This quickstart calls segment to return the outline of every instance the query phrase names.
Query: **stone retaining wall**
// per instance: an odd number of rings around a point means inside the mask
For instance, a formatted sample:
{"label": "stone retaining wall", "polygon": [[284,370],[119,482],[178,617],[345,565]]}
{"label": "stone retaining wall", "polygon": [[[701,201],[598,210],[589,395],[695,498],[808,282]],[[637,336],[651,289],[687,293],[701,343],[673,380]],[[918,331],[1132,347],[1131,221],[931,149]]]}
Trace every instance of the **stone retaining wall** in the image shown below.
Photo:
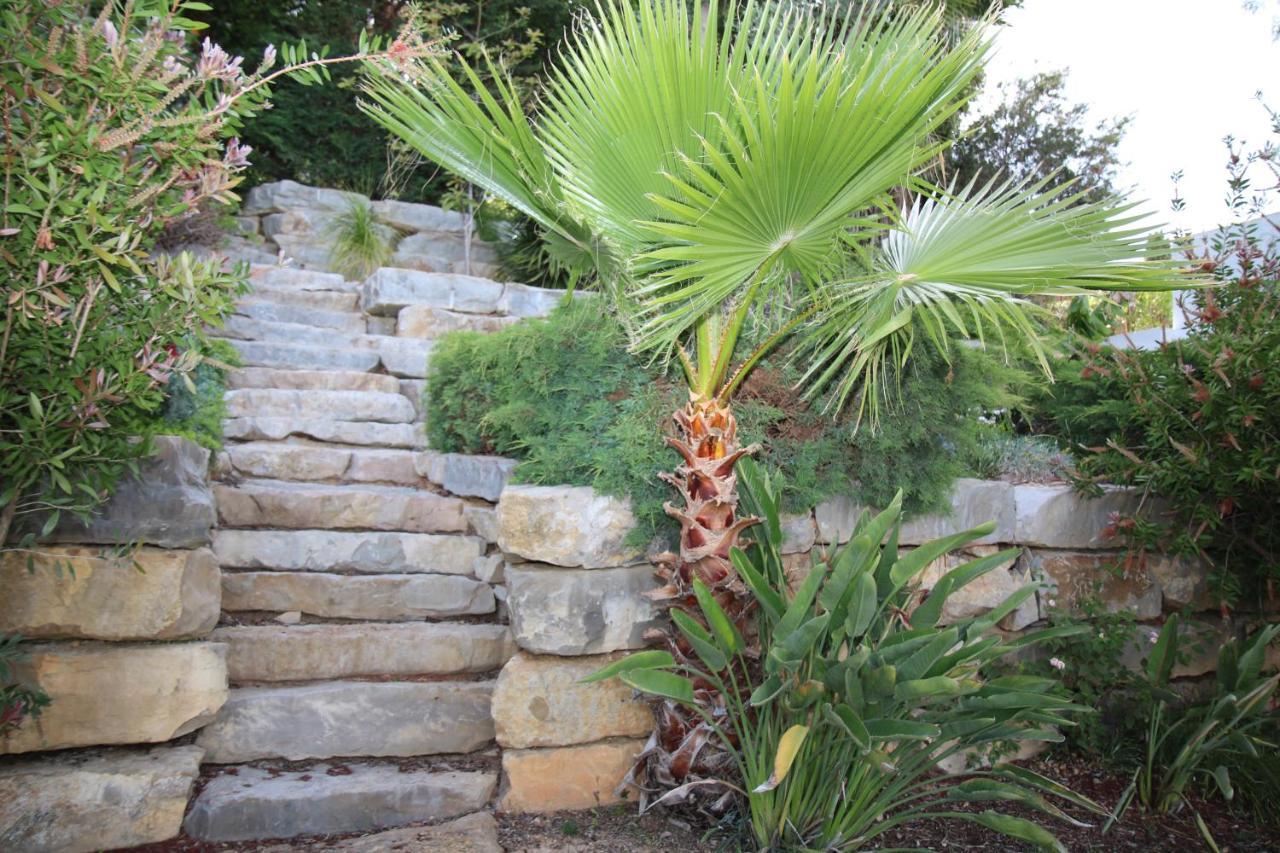
{"label": "stone retaining wall", "polygon": [[[502,671],[493,699],[493,718],[505,768],[500,809],[535,812],[584,808],[617,801],[615,788],[643,747],[652,723],[645,709],[619,681],[584,686],[577,681],[624,651],[643,647],[645,629],[660,624],[662,615],[643,594],[657,585],[643,550],[624,544],[635,522],[627,502],[597,495],[588,487],[508,485],[500,494],[494,517],[513,639],[520,649]],[[1020,546],[1020,555],[952,597],[943,621],[981,616],[1026,582],[1039,579],[1049,586],[1002,622],[1001,629],[1018,632],[1046,619],[1051,608],[1077,612],[1083,599],[1097,597],[1111,611],[1128,611],[1147,623],[1178,609],[1210,610],[1206,589],[1207,567],[1196,562],[1152,556],[1140,564],[1129,564],[1109,534],[1113,515],[1138,510],[1138,493],[1116,488],[1095,499],[1082,498],[1066,485],[1015,485],[1002,482],[961,479],[953,486],[951,514],[913,519],[902,527],[900,543],[908,548],[994,519],[997,529],[968,548],[971,557]],[[816,552],[849,539],[862,507],[843,497],[784,520],[787,569],[800,577]],[[1234,628],[1214,616],[1187,621],[1192,659],[1177,669],[1181,677],[1212,672],[1221,637]],[[950,554],[925,570],[926,585],[968,556]],[[1126,658],[1136,667],[1149,649],[1145,634],[1158,629],[1145,625]]]}
{"label": "stone retaining wall", "polygon": [[[0,634],[18,634],[33,640],[17,677],[46,691],[53,703],[0,743],[0,807],[0,848],[9,851],[90,851],[161,841],[177,835],[204,751],[196,746],[169,743],[209,723],[228,697],[225,644],[206,641],[218,619],[221,600],[220,568],[207,546],[215,515],[207,476],[209,452],[183,438],[161,437],[136,477],[123,482],[110,503],[87,525],[65,519],[48,538],[53,544],[34,557],[29,572],[27,554],[13,551],[0,555]],[[119,544],[145,542],[140,549],[116,556]]]}

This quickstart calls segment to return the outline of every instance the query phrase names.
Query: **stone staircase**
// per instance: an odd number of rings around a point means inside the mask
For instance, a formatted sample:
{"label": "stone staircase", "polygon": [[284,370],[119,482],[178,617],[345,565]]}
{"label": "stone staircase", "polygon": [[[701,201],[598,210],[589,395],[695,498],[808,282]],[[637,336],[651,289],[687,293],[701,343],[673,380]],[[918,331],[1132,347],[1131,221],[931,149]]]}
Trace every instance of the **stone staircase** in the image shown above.
{"label": "stone staircase", "polygon": [[[515,651],[508,628],[499,618],[494,586],[501,559],[492,553],[491,505],[474,497],[502,487],[507,461],[465,460],[480,466],[478,489],[457,484],[457,465],[425,450],[421,400],[431,341],[394,335],[395,319],[362,311],[360,286],[328,272],[253,266],[252,287],[219,335],[230,340],[244,364],[229,375],[225,448],[215,461],[217,524],[212,545],[223,571],[223,616],[211,639],[226,644],[231,698],[196,740],[205,751],[206,782],[184,822],[188,836],[214,842],[365,832],[406,824],[449,819],[486,809],[495,794],[499,770],[490,705],[496,673]],[[475,287],[501,290],[505,285],[474,278]]]}

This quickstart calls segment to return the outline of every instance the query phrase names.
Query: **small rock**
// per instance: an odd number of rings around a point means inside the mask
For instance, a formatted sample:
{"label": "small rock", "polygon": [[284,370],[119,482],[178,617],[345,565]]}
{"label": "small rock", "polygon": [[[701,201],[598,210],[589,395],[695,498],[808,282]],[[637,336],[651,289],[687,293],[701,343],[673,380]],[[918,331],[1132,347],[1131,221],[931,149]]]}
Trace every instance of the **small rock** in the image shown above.
{"label": "small rock", "polygon": [[282,613],[275,617],[275,621],[284,625],[295,625],[301,622],[302,616],[301,612],[295,610]]}

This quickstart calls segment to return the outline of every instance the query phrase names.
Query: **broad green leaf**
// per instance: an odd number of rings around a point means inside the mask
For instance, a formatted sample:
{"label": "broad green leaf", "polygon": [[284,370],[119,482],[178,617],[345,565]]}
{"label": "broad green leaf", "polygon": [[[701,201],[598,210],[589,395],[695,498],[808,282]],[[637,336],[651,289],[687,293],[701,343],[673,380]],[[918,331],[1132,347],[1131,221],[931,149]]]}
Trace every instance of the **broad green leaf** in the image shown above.
{"label": "broad green leaf", "polygon": [[644,669],[658,669],[675,666],[675,660],[669,652],[660,650],[650,650],[635,653],[608,664],[585,678],[581,679],[581,683],[592,683],[602,681],[625,672]]}
{"label": "broad green leaf", "polygon": [[938,676],[929,678],[909,680],[898,682],[895,688],[895,697],[901,701],[912,701],[924,698],[943,698],[958,695],[962,692],[961,683],[956,679],[944,676]]}
{"label": "broad green leaf", "polygon": [[975,814],[966,814],[964,818],[984,826],[1006,836],[1034,844],[1041,848],[1065,852],[1065,848],[1052,833],[1033,821],[989,811]]}
{"label": "broad green leaf", "polygon": [[826,719],[850,737],[862,752],[866,752],[870,747],[870,735],[865,725],[850,706],[843,702],[835,706],[827,705],[822,708]]}
{"label": "broad green leaf", "polygon": [[815,564],[800,586],[775,629],[775,643],[784,640],[811,614],[815,596],[826,574],[826,567],[822,564]]}
{"label": "broad green leaf", "polygon": [[765,580],[745,553],[737,547],[730,550],[730,559],[739,576],[752,592],[756,599],[764,607],[772,622],[780,619],[787,607],[781,596]]}
{"label": "broad green leaf", "polygon": [[874,740],[925,740],[937,738],[941,733],[940,727],[933,724],[909,720],[887,719],[882,719],[865,720],[865,725],[869,735]]}
{"label": "broad green leaf", "polygon": [[1230,779],[1229,769],[1224,765],[1219,765],[1212,771],[1212,775],[1225,800],[1231,801],[1234,795],[1234,791]]}
{"label": "broad green leaf", "polygon": [[900,588],[918,574],[929,564],[939,557],[959,547],[991,533],[995,528],[995,522],[988,522],[974,528],[924,543],[910,552],[898,558],[891,569],[889,577],[894,589]]}
{"label": "broad green leaf", "polygon": [[730,655],[740,653],[744,646],[742,636],[725,613],[708,587],[698,578],[693,579],[693,588],[700,607],[719,643],[721,650]]}
{"label": "broad green leaf", "polygon": [[878,609],[877,589],[874,577],[869,573],[863,573],[856,578],[853,584],[853,590],[848,607],[846,626],[847,634],[851,640],[855,640],[863,635],[871,625]]}
{"label": "broad green leaf", "polygon": [[681,610],[674,608],[669,611],[672,620],[683,634],[711,673],[721,672],[727,666],[728,658],[715,644],[710,635],[693,617]]}
{"label": "broad green leaf", "polygon": [[1147,678],[1154,684],[1162,686],[1167,683],[1176,660],[1177,646],[1178,616],[1176,613],[1169,616],[1158,636],[1157,641],[1147,661],[1146,670]]}
{"label": "broad green leaf", "polygon": [[693,685],[689,679],[672,673],[657,669],[634,669],[621,672],[619,676],[624,683],[644,693],[674,700],[686,704],[692,704],[694,700]]}

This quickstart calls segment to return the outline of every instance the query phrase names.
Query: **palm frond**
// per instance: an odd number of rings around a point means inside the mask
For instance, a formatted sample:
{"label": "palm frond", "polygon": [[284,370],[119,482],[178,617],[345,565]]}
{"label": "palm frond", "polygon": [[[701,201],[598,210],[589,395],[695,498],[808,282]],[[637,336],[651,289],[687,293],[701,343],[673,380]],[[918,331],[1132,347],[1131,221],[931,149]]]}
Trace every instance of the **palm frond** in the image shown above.
{"label": "palm frond", "polygon": [[1031,317],[1036,308],[1024,299],[1030,295],[1069,295],[1096,290],[1132,291],[1194,287],[1203,282],[1185,275],[1175,262],[1140,260],[1150,228],[1132,203],[1084,203],[1079,195],[1053,200],[1061,188],[1046,190],[1046,181],[1030,184],[992,181],[982,186],[971,184],[959,193],[918,197],[897,227],[888,231],[872,257],[869,273],[829,284],[815,298],[820,320],[807,331],[798,355],[812,360],[803,380],[813,394],[835,386],[828,405],[841,407],[860,389],[859,414],[876,410],[892,366],[908,358],[917,332],[923,331],[945,355],[951,337],[975,338],[984,344],[988,336],[1013,334],[1029,343],[1045,364]]}

